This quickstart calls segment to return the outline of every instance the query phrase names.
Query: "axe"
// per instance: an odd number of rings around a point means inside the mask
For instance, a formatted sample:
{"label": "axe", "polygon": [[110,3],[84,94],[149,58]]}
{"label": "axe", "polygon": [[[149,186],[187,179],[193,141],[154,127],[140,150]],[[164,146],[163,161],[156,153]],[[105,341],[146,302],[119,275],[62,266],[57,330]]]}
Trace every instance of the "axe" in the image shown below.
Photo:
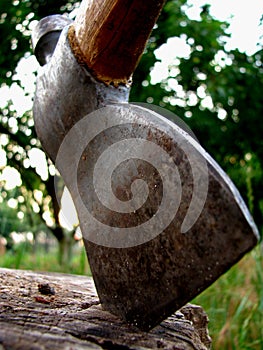
{"label": "axe", "polygon": [[162,116],[159,109],[151,110],[144,105],[128,104],[132,74],[143,52],[146,42],[164,4],[165,0],[84,0],[74,22],[63,16],[54,15],[41,20],[32,35],[33,49],[42,66],[38,75],[33,110],[36,131],[45,151],[57,166],[72,196],[78,215],[88,259],[102,307],[141,329],[148,331],[204,290],[257,244],[259,235],[253,220],[237,190],[229,178],[186,129]]}

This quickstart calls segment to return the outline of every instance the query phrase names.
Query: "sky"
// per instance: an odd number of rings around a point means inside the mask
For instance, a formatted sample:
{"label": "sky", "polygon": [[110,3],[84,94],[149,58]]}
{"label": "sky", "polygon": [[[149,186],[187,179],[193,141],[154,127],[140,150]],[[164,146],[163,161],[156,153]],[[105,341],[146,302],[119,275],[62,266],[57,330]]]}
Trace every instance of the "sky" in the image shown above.
{"label": "sky", "polygon": [[231,24],[229,29],[232,34],[232,38],[230,39],[226,48],[229,49],[237,48],[241,51],[245,51],[249,54],[253,54],[257,50],[256,43],[259,37],[263,35],[263,27],[259,28],[260,20],[263,14],[263,0],[252,0],[248,1],[242,0],[191,0],[188,2],[196,5],[190,11],[189,16],[196,16],[196,7],[210,2],[211,6],[211,15],[212,15],[221,20],[225,20],[230,21]]}
{"label": "sky", "polygon": [[[257,43],[260,39],[263,44],[263,26],[259,26],[260,20],[263,13],[263,0],[252,0],[248,1],[240,0],[189,0],[188,3],[192,5],[187,11],[187,15],[192,19],[200,19],[201,6],[205,4],[211,4],[210,14],[219,19],[225,21],[229,21],[230,25],[229,29],[231,36],[226,45],[227,50],[238,48],[240,51],[245,52],[250,55],[254,53],[258,50]],[[6,86],[0,88],[0,108],[4,108],[8,100],[11,98],[18,116],[22,116],[26,111],[32,108],[32,98],[35,88],[35,75],[32,73],[38,69],[38,64],[34,56],[27,55],[19,63],[17,69],[17,77],[21,80],[21,84],[29,95],[24,96],[24,90],[19,87],[15,82],[10,88]],[[171,59],[175,60],[181,57],[187,57],[190,53],[190,49],[183,38],[170,38],[167,44],[164,44],[156,53],[156,57],[162,61],[157,63],[155,69],[151,72],[152,83],[159,82],[166,73],[168,65]],[[8,167],[0,175],[0,179],[10,179],[8,188],[19,186],[21,182],[19,176],[15,171]],[[37,169],[43,176],[47,176],[47,169],[45,163],[41,157],[39,151],[34,160],[33,154],[31,158],[32,165],[34,162]],[[5,155],[0,146],[0,167],[6,164]],[[176,53],[176,57],[171,58],[170,55],[171,50]],[[10,120],[11,123],[16,121]]]}
{"label": "sky", "polygon": [[[240,0],[189,0],[187,4],[192,5],[186,12],[190,19],[200,20],[201,7],[206,4],[210,4],[211,6],[210,11],[211,15],[220,20],[230,22],[229,32],[231,33],[231,37],[227,39],[226,50],[238,49],[242,52],[246,52],[248,55],[252,55],[259,49],[257,44],[260,40],[263,45],[263,25],[259,26],[260,20],[263,14],[263,0],[252,0],[248,1]],[[154,69],[151,73],[151,83],[158,83],[162,79],[166,78],[168,74],[168,66],[175,62],[175,60],[182,57],[187,58],[190,53],[190,49],[186,42],[185,38],[170,38],[167,43],[156,51],[156,57],[161,61],[156,63]],[[176,57],[171,57],[170,52],[176,53]]]}

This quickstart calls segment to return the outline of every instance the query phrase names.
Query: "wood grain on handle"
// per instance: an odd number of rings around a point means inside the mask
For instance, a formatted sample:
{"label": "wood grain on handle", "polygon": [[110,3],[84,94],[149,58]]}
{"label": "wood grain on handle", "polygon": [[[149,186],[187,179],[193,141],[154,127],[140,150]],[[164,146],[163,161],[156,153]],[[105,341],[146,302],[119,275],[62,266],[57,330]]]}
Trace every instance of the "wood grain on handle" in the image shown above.
{"label": "wood grain on handle", "polygon": [[127,84],[138,63],[154,25],[166,0],[83,0],[80,9],[73,26],[69,29],[69,38],[72,49],[79,62],[85,64],[91,72],[95,78],[107,84],[112,84],[116,86],[120,84]]}

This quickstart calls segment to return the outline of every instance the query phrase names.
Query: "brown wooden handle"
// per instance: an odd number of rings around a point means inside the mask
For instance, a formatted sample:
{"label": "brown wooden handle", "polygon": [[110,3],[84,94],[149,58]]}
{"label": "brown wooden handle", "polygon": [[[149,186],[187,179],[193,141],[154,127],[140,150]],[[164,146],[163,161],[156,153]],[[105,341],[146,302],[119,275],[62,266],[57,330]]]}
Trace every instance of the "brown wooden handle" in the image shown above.
{"label": "brown wooden handle", "polygon": [[107,84],[112,84],[116,86],[120,84],[127,84],[138,63],[143,52],[148,38],[166,0],[83,0],[80,9],[73,26],[69,29],[69,38],[72,49],[79,61],[87,66],[93,75],[99,80]]}

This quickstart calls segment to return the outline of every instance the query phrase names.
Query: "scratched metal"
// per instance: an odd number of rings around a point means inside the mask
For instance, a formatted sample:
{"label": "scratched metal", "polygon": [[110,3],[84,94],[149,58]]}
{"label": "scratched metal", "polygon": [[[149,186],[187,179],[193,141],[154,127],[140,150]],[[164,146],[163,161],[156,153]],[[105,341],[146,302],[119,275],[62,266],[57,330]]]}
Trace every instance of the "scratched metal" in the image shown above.
{"label": "scratched metal", "polygon": [[[150,190],[148,199],[143,208],[134,215],[115,215],[101,206],[92,187],[92,173],[98,156],[106,147],[123,138],[141,138],[155,143],[165,150],[177,165],[182,179],[182,197],[179,208],[172,222],[157,236],[144,244],[128,248],[114,248],[102,246],[85,239],[85,245],[91,269],[100,300],[105,308],[142,329],[149,330],[204,290],[256,245],[258,238],[257,229],[240,196],[228,178],[219,167],[200,146],[193,142],[190,147],[206,159],[209,183],[207,198],[201,214],[192,228],[183,235],[180,229],[192,198],[193,186],[193,178],[187,157],[178,145],[178,141],[189,140],[189,136],[182,130],[149,111],[138,111],[138,115],[124,114],[127,123],[117,128],[108,129],[87,146],[79,162],[78,176],[79,186],[85,203],[102,222],[114,227],[129,227],[145,221],[156,211],[162,197],[162,188],[160,178],[151,165],[138,159],[133,162],[133,166],[122,167],[113,182],[113,188],[119,199],[124,201],[129,199],[129,192],[134,176],[146,178]],[[113,102],[119,103],[128,101],[129,87],[107,87],[93,79],[85,67],[78,65],[71,51],[67,38],[67,27],[62,32],[51,59],[39,72],[34,103],[34,117],[37,134],[47,154],[55,161],[59,148],[65,137],[74,125],[90,113]],[[73,190],[71,160],[65,154],[65,163],[59,169],[75,203],[84,237],[88,237],[89,227],[84,224],[85,216],[78,206],[77,195]],[[137,123],[141,117],[146,123]],[[85,138],[78,141],[85,144]],[[98,236],[104,232],[97,232]]]}

